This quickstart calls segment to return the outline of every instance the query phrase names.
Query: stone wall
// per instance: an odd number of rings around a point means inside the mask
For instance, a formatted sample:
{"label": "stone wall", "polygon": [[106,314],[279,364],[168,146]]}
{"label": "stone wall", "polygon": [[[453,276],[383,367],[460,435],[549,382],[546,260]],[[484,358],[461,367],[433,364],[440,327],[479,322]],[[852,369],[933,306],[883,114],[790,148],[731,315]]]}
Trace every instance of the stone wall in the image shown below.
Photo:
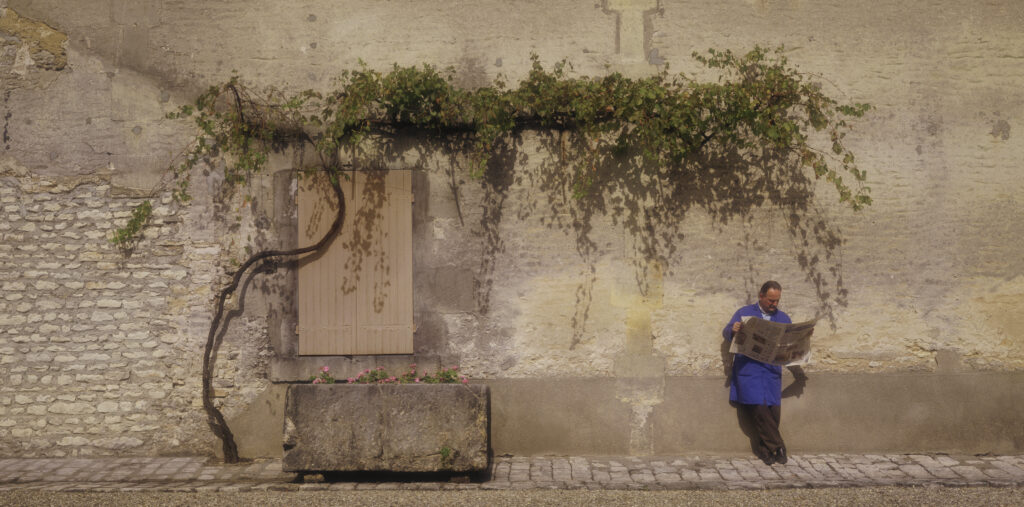
{"label": "stone wall", "polygon": [[[589,440],[638,454],[736,448],[727,433],[674,437],[689,425],[707,424],[698,413],[687,415],[685,400],[723,401],[721,327],[768,277],[785,285],[782,307],[798,320],[821,314],[807,394],[787,402],[802,423],[841,411],[843,385],[858,390],[855,399],[890,396],[889,407],[916,406],[910,421],[945,418],[928,432],[949,432],[956,422],[930,384],[951,381],[958,395],[978,402],[979,420],[993,417],[993,428],[1010,428],[1015,417],[979,400],[1000,399],[1024,378],[1024,329],[1014,316],[1024,305],[1024,263],[1012,239],[1024,233],[1021,126],[1024,7],[1011,0],[975,4],[944,0],[886,5],[867,0],[833,3],[776,0],[476,2],[308,2],[299,7],[278,2],[0,0],[0,206],[0,453],[22,456],[214,452],[199,399],[199,378],[213,295],[250,248],[287,246],[294,241],[294,186],[287,155],[274,162],[274,171],[232,195],[208,167],[194,173],[195,202],[183,207],[168,199],[161,175],[189,140],[188,127],[163,116],[236,71],[255,85],[324,89],[339,72],[363,61],[375,69],[423,63],[455,68],[455,83],[472,88],[503,74],[512,83],[527,73],[533,52],[547,65],[568,57],[579,75],[648,75],[662,64],[702,79],[711,77],[690,58],[691,51],[787,45],[789,60],[836,95],[876,106],[846,140],[868,173],[875,205],[857,214],[838,204],[828,185],[808,179],[787,190],[816,192],[814,200],[767,201],[707,199],[706,188],[690,193],[679,221],[652,223],[648,204],[625,188],[583,203],[567,198],[567,182],[543,177],[551,162],[532,132],[497,156],[504,177],[472,180],[451,153],[422,153],[410,139],[386,163],[414,171],[415,356],[296,358],[292,265],[249,279],[236,301],[217,356],[215,395],[253,455],[273,454],[280,425],[281,383],[307,378],[322,363],[343,373],[376,364],[460,365],[470,376],[495,383],[495,443],[507,452],[574,452],[559,446],[574,429],[571,413],[528,426],[530,399],[562,414],[548,383],[570,383],[582,410],[597,407],[606,424],[586,424]],[[154,194],[156,217],[134,252],[127,257],[108,244],[110,228],[126,220],[133,205]],[[1024,434],[1000,430],[960,450],[1021,450]],[[907,438],[876,441],[881,448],[953,447]],[[899,426],[900,420],[869,409],[858,424]],[[871,437],[858,433],[843,448],[871,450]],[[711,412],[715,425],[733,427],[728,412]],[[808,447],[820,448],[827,439],[806,437]],[[990,380],[1001,385],[999,393],[981,388]]]}
{"label": "stone wall", "polygon": [[[183,230],[209,211],[201,201],[183,209],[167,195],[157,195],[144,236],[127,255],[109,242],[112,226],[125,222],[142,197],[123,195],[103,177],[51,178],[8,167],[0,176],[0,201],[6,219],[0,224],[0,254],[2,298],[0,302],[0,379],[0,452],[7,455],[56,456],[122,453],[205,453],[210,442],[200,397],[200,373],[214,290],[224,283],[224,274],[241,254],[219,243],[223,227],[215,223]],[[269,346],[265,311],[256,311],[257,317],[236,317],[233,324],[237,329],[220,349],[214,402],[228,411],[266,389]]]}
{"label": "stone wall", "polygon": [[[0,323],[5,331],[0,337],[0,452],[9,455],[41,455],[54,456],[118,452],[148,446],[177,446],[192,418],[187,413],[193,403],[187,386],[195,387],[189,338],[178,330],[187,308],[183,300],[191,281],[181,262],[185,246],[178,236],[180,217],[166,198],[156,204],[151,228],[147,232],[146,256],[126,260],[108,243],[109,227],[126,217],[139,199],[112,196],[111,186],[98,178],[54,179],[6,174],[0,180],[0,195],[4,216],[0,257],[3,296],[0,302]],[[165,431],[170,424],[182,430]]]}

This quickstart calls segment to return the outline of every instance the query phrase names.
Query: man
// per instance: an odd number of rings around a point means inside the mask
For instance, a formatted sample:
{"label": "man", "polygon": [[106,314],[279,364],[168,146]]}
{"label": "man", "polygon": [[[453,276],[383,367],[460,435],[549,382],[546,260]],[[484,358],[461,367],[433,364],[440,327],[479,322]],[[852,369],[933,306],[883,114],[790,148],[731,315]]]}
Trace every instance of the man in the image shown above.
{"label": "man", "polygon": [[[757,444],[755,451],[760,459],[769,465],[776,463],[785,464],[788,460],[785,445],[779,431],[781,411],[781,367],[761,362],[740,354],[735,354],[730,377],[730,401],[737,404],[739,408],[753,423]],[[742,317],[754,317],[781,323],[792,323],[790,317],[777,308],[781,297],[781,285],[775,281],[769,281],[764,283],[759,292],[757,303],[739,308],[723,331],[723,337],[730,342],[734,334],[742,328]]]}

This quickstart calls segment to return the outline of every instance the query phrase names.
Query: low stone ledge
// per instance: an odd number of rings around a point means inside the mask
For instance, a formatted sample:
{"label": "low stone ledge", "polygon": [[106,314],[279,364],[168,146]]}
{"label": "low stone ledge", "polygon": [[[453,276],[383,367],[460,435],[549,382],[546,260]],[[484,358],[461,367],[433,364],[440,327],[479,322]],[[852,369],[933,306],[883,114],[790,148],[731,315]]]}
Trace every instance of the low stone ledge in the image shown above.
{"label": "low stone ledge", "polygon": [[323,385],[299,384],[288,387],[285,401],[283,472],[383,471],[404,472],[479,472],[487,469],[489,445],[489,387],[485,385],[435,384],[424,385],[338,384]]}

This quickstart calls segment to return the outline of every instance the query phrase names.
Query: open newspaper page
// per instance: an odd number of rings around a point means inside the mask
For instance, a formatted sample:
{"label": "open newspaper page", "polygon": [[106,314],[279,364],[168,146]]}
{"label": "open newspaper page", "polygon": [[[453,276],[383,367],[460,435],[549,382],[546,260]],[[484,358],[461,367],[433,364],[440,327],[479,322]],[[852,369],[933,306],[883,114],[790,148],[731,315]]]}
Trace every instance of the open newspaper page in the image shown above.
{"label": "open newspaper page", "polygon": [[741,330],[734,334],[730,349],[730,353],[739,353],[762,362],[784,366],[789,366],[806,364],[810,355],[810,341],[817,319],[800,323],[788,324],[777,323],[754,317],[744,317]]}

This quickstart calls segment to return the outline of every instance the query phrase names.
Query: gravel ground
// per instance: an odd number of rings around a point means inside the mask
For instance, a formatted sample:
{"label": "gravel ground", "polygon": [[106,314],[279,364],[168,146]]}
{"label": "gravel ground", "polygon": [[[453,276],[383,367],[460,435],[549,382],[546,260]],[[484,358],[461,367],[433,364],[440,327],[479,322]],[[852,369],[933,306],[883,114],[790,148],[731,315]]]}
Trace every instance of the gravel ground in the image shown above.
{"label": "gravel ground", "polygon": [[643,506],[710,505],[777,506],[781,504],[800,505],[874,505],[897,506],[940,505],[944,507],[1001,505],[1010,506],[1024,505],[1024,488],[974,487],[970,488],[927,487],[923,488],[868,488],[798,489],[759,491],[585,491],[581,490],[465,491],[363,491],[330,492],[326,491],[215,493],[120,492],[114,493],[68,493],[22,490],[0,492],[0,505],[93,506],[248,506],[336,505],[353,506],[482,506],[493,507],[526,505],[535,506],[588,505]]}

